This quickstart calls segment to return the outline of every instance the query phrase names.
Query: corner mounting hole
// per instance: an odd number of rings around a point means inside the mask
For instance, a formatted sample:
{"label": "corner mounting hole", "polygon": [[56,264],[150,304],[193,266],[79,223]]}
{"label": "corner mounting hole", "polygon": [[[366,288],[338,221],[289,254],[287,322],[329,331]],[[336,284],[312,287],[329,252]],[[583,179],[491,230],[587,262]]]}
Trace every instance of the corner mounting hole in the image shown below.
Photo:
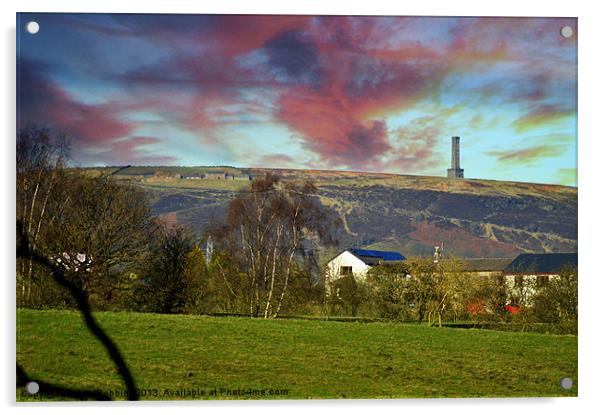
{"label": "corner mounting hole", "polygon": [[31,21],[26,24],[26,28],[27,32],[31,34],[37,34],[40,28],[39,24],[35,21]]}
{"label": "corner mounting hole", "polygon": [[573,382],[571,378],[565,377],[566,378],[562,378],[560,384],[562,388],[566,390],[570,390],[572,388],[573,384]]}
{"label": "corner mounting hole", "polygon": [[40,388],[38,383],[34,381],[31,381],[26,384],[26,391],[30,394],[32,395],[38,393],[38,392]]}
{"label": "corner mounting hole", "polygon": [[560,31],[561,35],[565,38],[571,38],[573,35],[573,29],[572,27],[567,25],[568,26],[563,26]]}

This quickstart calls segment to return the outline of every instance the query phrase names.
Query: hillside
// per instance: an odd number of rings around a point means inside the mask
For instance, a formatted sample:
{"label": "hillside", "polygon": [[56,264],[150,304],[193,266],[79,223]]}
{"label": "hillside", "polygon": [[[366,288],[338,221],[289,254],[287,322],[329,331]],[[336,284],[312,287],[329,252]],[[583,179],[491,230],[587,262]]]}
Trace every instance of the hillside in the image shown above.
{"label": "hillside", "polygon": [[577,250],[577,189],[565,186],[469,179],[456,180],[439,177],[324,171],[271,169],[249,169],[239,170],[230,167],[198,168],[156,167],[134,167],[124,171],[119,177],[131,180],[151,193],[153,201],[153,213],[173,222],[186,224],[199,233],[211,222],[225,217],[229,200],[241,189],[249,185],[248,181],[192,180],[173,178],[186,169],[186,174],[218,170],[257,176],[272,172],[286,179],[313,179],[317,185],[322,202],[338,212],[344,225],[339,238],[342,247],[354,245],[398,250],[406,255],[431,254],[434,246],[443,244],[446,252],[468,257],[508,257],[520,252],[568,252]]}

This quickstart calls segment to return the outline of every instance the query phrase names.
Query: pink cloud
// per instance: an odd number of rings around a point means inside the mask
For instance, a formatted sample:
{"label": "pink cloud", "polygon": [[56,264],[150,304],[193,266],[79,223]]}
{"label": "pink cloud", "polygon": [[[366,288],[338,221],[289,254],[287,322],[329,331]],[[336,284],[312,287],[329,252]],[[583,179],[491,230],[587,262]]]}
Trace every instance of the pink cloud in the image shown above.
{"label": "pink cloud", "polygon": [[565,118],[575,114],[574,110],[563,106],[551,104],[544,104],[535,106],[528,112],[519,118],[515,120],[513,124],[517,131],[526,131],[535,128],[540,125],[553,122],[557,120]]}
{"label": "pink cloud", "polygon": [[29,124],[46,125],[52,127],[71,138],[75,147],[81,148],[109,143],[116,139],[132,133],[136,127],[136,123],[126,121],[121,118],[121,112],[123,108],[120,103],[87,104],[78,101],[53,81],[41,74],[45,68],[41,67],[34,62],[25,61],[20,64],[18,82],[20,90],[18,119],[20,127]]}
{"label": "pink cloud", "polygon": [[445,120],[430,116],[426,116],[412,120],[409,124],[399,128],[394,131],[396,145],[395,150],[396,155],[389,161],[383,165],[384,169],[395,170],[403,172],[413,172],[421,169],[439,166],[441,161],[435,150],[437,140],[442,136],[442,127],[439,125]]}
{"label": "pink cloud", "polygon": [[509,151],[491,151],[487,154],[494,156],[500,162],[511,164],[530,164],[542,158],[555,157],[563,154],[565,150],[562,146],[554,145],[541,145],[522,149]]}
{"label": "pink cloud", "polygon": [[149,151],[148,146],[162,142],[157,137],[138,136],[134,136],[124,139],[122,139],[112,142],[108,150],[91,154],[87,154],[83,157],[89,157],[108,165],[167,165],[177,163],[177,158],[153,153]]}
{"label": "pink cloud", "polygon": [[[115,16],[116,25],[88,24],[80,20],[81,29],[97,31],[104,36],[136,37],[173,48],[167,57],[161,52],[156,62],[130,68],[126,73],[112,74],[112,79],[123,87],[125,99],[96,104],[78,102],[56,83],[38,74],[36,82],[43,88],[26,87],[45,97],[39,102],[31,95],[21,114],[21,120],[48,121],[75,138],[82,149],[102,145],[141,160],[149,143],[132,136],[139,124],[125,119],[129,112],[149,112],[159,115],[162,122],[179,129],[195,133],[204,145],[228,147],[221,127],[248,122],[273,122],[285,125],[311,154],[307,156],[322,167],[362,169],[419,168],[436,164],[438,159],[431,149],[441,131],[435,122],[413,123],[391,132],[385,121],[390,115],[399,113],[426,99],[436,99],[442,82],[449,73],[459,76],[480,71],[497,63],[524,64],[510,75],[520,80],[510,87],[494,78],[489,85],[477,85],[480,94],[528,103],[532,105],[545,102],[515,121],[518,130],[562,116],[562,108],[547,101],[564,69],[541,62],[541,54],[533,49],[535,44],[552,57],[556,47],[571,45],[558,37],[556,25],[577,23],[572,20],[500,18],[451,19],[434,36],[417,37],[414,32],[424,22],[413,18],[289,16]],[[282,164],[291,162],[281,157]]]}

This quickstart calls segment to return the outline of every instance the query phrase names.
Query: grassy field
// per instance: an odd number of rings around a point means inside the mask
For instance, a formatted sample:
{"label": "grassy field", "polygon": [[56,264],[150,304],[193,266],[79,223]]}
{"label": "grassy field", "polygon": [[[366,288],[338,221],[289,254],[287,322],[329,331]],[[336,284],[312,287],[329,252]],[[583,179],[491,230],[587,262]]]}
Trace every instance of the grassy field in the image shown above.
{"label": "grassy field", "polygon": [[[140,389],[156,390],[154,399],[178,399],[180,393],[205,393],[202,398],[235,399],[259,397],[228,395],[228,391],[266,390],[264,398],[357,398],[577,396],[577,337],[531,333],[516,333],[471,329],[433,328],[408,324],[291,320],[270,320],[228,317],[181,316],[106,312],[97,314],[97,319],[119,345],[132,370]],[[17,310],[17,360],[32,378],[69,387],[96,389],[106,392],[125,389],[101,345],[86,331],[78,312]],[[575,384],[569,392],[559,388],[562,377],[571,377]],[[17,390],[17,400],[32,400]],[[215,390],[218,396],[208,396]]]}

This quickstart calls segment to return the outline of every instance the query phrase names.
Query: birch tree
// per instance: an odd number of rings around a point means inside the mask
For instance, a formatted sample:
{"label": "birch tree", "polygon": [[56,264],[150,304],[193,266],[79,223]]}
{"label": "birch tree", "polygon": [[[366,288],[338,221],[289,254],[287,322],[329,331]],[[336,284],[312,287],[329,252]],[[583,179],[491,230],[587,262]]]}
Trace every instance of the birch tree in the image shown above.
{"label": "birch tree", "polygon": [[[17,135],[16,154],[16,218],[22,225],[29,245],[27,252],[35,251],[41,243],[48,225],[52,223],[68,201],[66,184],[68,180],[65,170],[69,156],[69,147],[67,139],[63,136],[52,135],[48,129],[30,127],[20,130]],[[31,301],[31,290],[34,278],[34,261],[29,257],[18,258],[17,265],[18,287],[20,291],[20,304],[28,306]]]}
{"label": "birch tree", "polygon": [[243,191],[232,200],[229,207],[227,235],[230,241],[229,249],[234,250],[238,253],[240,267],[248,277],[247,294],[249,311],[253,316],[276,317],[282,310],[285,303],[293,268],[297,259],[311,251],[317,244],[334,242],[331,231],[335,216],[320,203],[315,185],[309,181],[301,183],[292,181],[283,182],[276,176],[269,175],[253,181],[250,190]]}

